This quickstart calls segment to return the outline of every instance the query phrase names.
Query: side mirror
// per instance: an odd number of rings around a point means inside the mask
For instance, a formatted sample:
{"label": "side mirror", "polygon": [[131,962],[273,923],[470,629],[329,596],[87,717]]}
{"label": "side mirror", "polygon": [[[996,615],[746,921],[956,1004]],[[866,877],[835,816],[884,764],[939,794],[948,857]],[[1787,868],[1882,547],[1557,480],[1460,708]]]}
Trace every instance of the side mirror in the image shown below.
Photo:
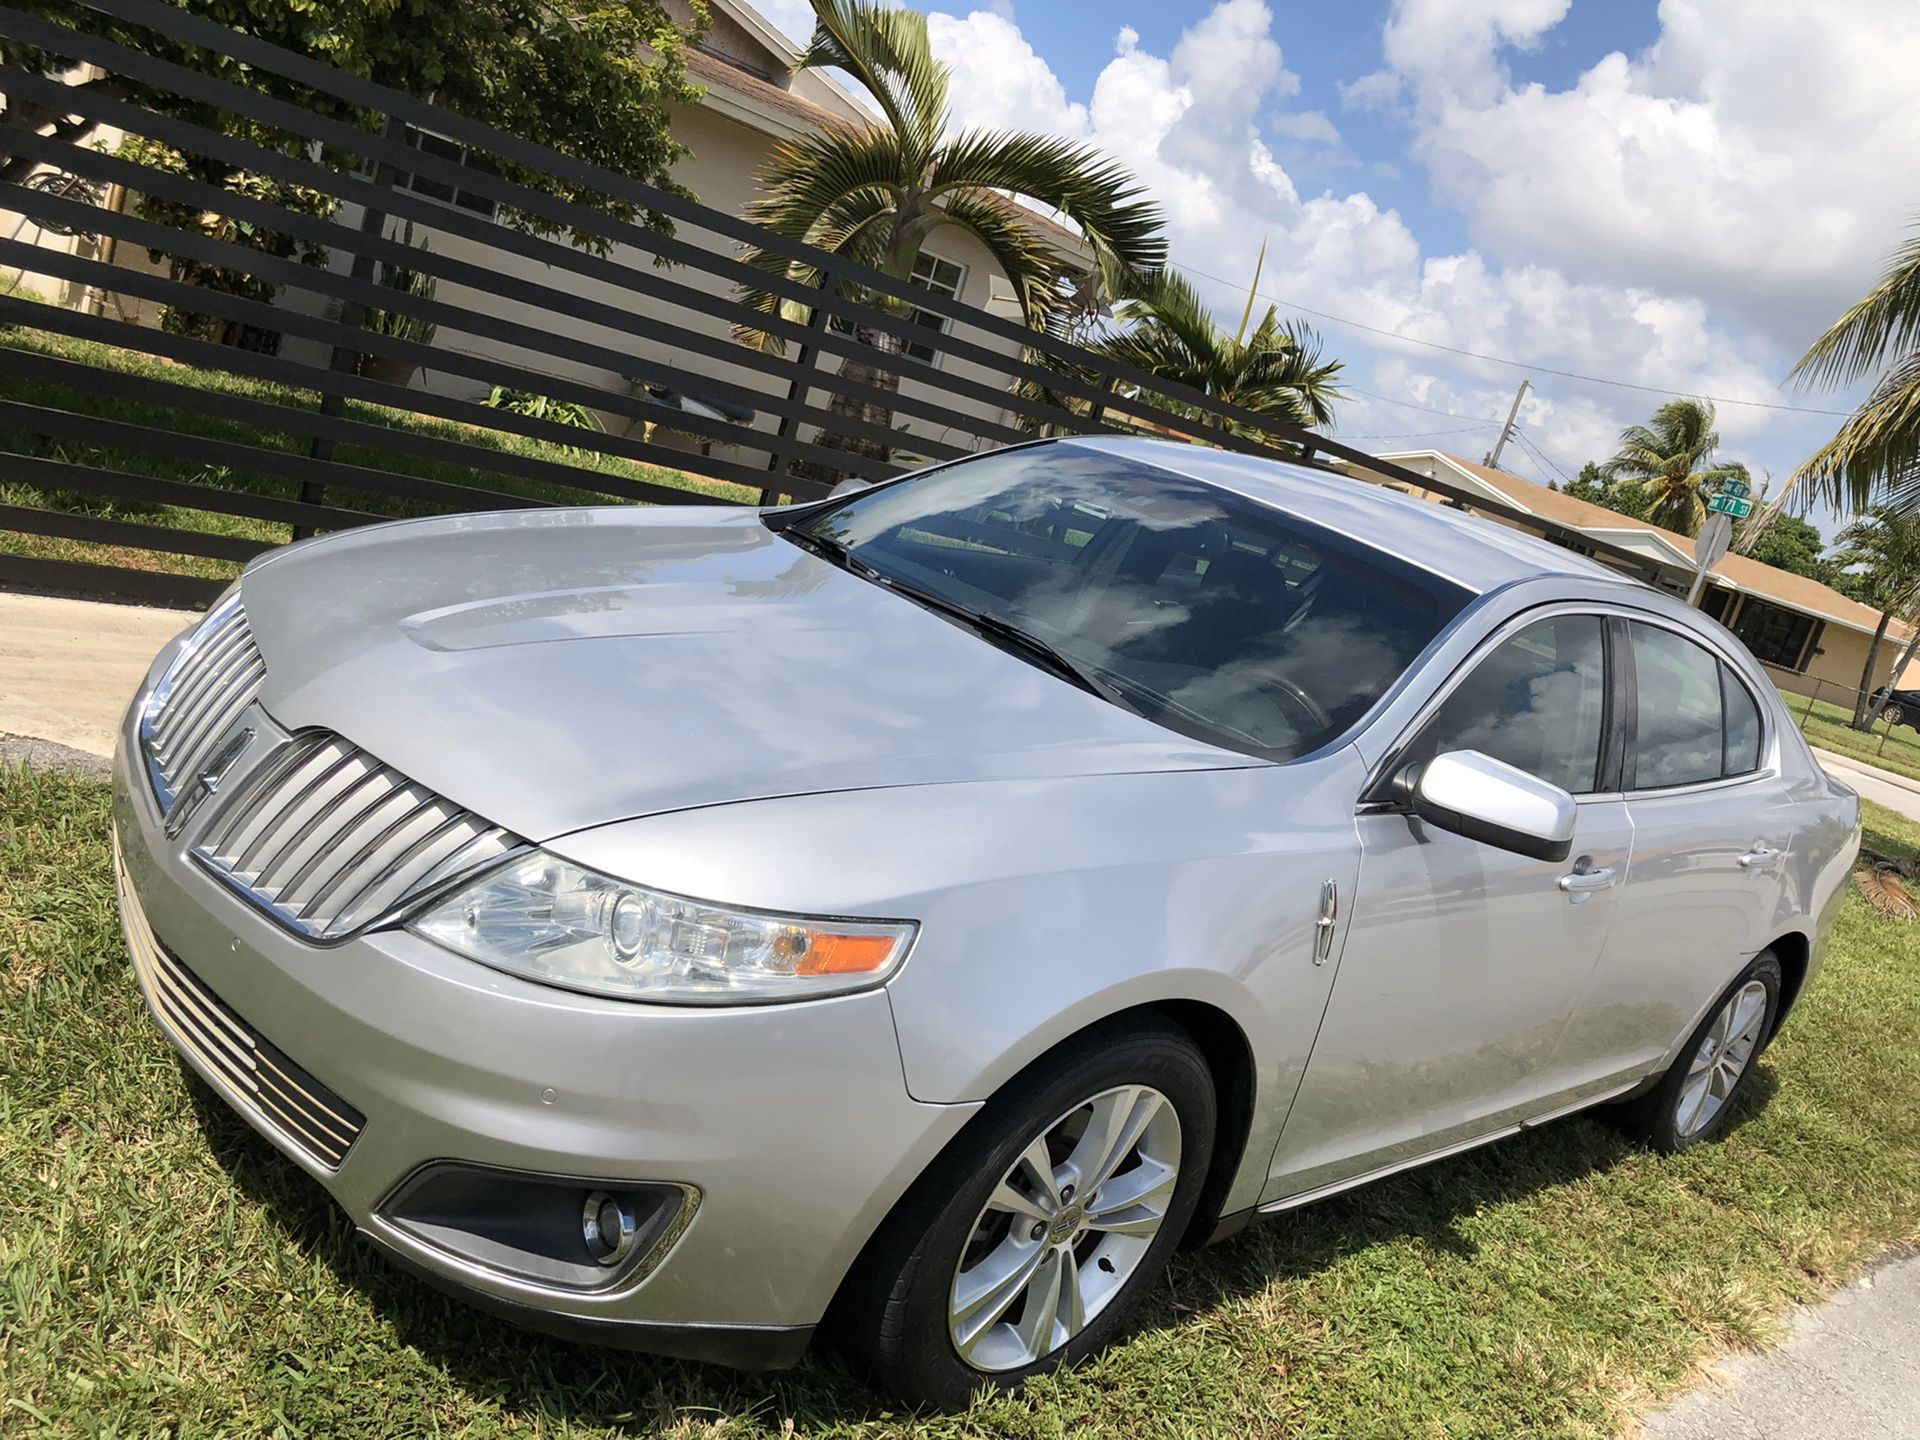
{"label": "side mirror", "polygon": [[1401,784],[1415,814],[1432,827],[1536,859],[1561,862],[1570,855],[1578,806],[1569,793],[1526,772],[1473,750],[1444,753],[1403,775]]}
{"label": "side mirror", "polygon": [[873,487],[873,482],[859,477],[849,476],[841,479],[829,490],[828,499],[834,499],[859,493]]}

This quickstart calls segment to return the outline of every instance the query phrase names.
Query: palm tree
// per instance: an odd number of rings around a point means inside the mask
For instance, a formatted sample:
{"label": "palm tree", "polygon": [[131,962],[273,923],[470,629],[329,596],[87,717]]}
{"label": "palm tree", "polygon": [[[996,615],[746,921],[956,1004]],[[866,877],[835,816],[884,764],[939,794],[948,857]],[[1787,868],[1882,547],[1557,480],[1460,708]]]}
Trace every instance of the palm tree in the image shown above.
{"label": "palm tree", "polygon": [[[1249,335],[1253,291],[1237,333],[1230,335],[1219,327],[1187,277],[1169,268],[1154,274],[1136,294],[1115,307],[1121,327],[1087,346],[1097,354],[1200,391],[1217,400],[1259,412],[1285,424],[1306,428],[1330,424],[1334,403],[1343,397],[1336,381],[1343,363],[1321,358],[1318,338],[1307,326],[1281,321],[1271,305]],[[1251,428],[1234,421],[1230,428],[1241,433]]]}
{"label": "palm tree", "polygon": [[1789,485],[1803,481],[1834,506],[1859,511],[1878,495],[1882,503],[1902,511],[1920,510],[1920,237],[1919,233],[1896,252],[1882,280],[1820,337],[1794,367],[1792,378],[1838,387],[1876,376],[1871,392],[1828,442],[1798,470]]}
{"label": "palm tree", "polygon": [[1880,708],[1871,704],[1876,659],[1892,619],[1911,617],[1920,605],[1920,516],[1884,505],[1874,507],[1841,531],[1835,541],[1839,548],[1834,561],[1841,569],[1859,571],[1862,588],[1860,598],[1882,611],[1864,665],[1853,722],[1856,729],[1869,729]]}
{"label": "palm tree", "polygon": [[1746,468],[1736,463],[1712,464],[1719,443],[1712,402],[1684,397],[1666,402],[1655,411],[1648,425],[1632,425],[1621,431],[1619,451],[1599,467],[1604,478],[1623,480],[1637,488],[1646,503],[1646,517],[1651,522],[1688,536],[1696,534],[1704,517],[1706,496],[1723,480],[1747,478]]}
{"label": "palm tree", "polygon": [[[758,176],[763,195],[747,208],[748,219],[908,282],[927,240],[944,226],[963,230],[984,246],[1015,291],[1028,322],[1040,328],[1063,300],[1062,277],[1071,264],[1027,222],[1009,196],[1026,197],[1052,208],[1079,228],[1104,265],[1120,275],[1145,275],[1165,262],[1161,212],[1125,168],[1087,145],[1037,134],[971,129],[955,133],[948,124],[949,67],[932,57],[925,15],[866,0],[812,0],[817,27],[796,68],[832,67],[848,74],[866,90],[880,113],[872,124],[840,126],[780,143]],[[882,358],[876,363],[846,360],[840,374],[850,381],[892,390],[898,380],[883,358],[901,352],[901,337],[873,325],[855,330]],[[747,253],[748,264],[811,284],[820,283],[817,268],[760,249]],[[760,313],[804,319],[808,307],[760,288],[746,288],[741,299]],[[835,395],[830,410],[891,428],[891,408]],[[885,459],[891,447],[869,440],[823,433],[821,444]],[[763,348],[780,349],[778,337],[744,326],[739,338]]]}

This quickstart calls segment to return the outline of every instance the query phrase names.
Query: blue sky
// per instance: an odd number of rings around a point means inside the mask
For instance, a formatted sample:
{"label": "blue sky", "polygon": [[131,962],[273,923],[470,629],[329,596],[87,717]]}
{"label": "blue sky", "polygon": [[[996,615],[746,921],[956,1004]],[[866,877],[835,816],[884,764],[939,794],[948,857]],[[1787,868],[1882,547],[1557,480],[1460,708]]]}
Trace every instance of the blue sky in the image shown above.
{"label": "blue sky", "polygon": [[[1269,247],[1262,296],[1316,327],[1351,387],[1334,433],[1375,452],[1434,447],[1480,458],[1523,375],[1534,382],[1504,465],[1542,482],[1610,453],[1617,432],[1674,393],[1719,396],[1723,453],[1783,482],[1834,427],[1855,398],[1781,387],[1804,346],[1872,282],[1920,204],[1919,4],[1897,0],[1363,0],[1339,6],[1295,0],[1001,0],[929,7],[935,52],[953,68],[955,121],[1072,134],[1126,161],[1167,208],[1173,262],[1195,274],[1218,313],[1237,318],[1261,241]],[[765,0],[769,18],[796,29],[806,0]]]}

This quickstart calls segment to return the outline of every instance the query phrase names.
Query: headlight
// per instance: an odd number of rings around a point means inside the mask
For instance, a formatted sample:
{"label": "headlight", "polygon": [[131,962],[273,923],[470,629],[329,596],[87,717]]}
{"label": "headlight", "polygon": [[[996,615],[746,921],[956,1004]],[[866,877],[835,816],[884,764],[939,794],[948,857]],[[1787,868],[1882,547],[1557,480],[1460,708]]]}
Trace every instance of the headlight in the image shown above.
{"label": "headlight", "polygon": [[860,989],[881,983],[899,967],[917,928],[910,922],[837,921],[739,910],[676,896],[619,881],[537,851],[495,870],[412,918],[407,929],[469,958],[533,980],[591,993],[660,1003],[727,1004],[802,999]]}

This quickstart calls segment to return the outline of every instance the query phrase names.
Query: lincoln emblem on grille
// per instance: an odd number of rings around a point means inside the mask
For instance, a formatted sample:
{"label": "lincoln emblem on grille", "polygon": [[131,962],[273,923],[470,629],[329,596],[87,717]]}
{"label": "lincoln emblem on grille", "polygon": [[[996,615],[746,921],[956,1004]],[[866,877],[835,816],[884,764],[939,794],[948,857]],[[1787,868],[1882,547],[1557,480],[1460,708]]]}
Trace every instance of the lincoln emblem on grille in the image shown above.
{"label": "lincoln emblem on grille", "polygon": [[217,792],[226,775],[252,741],[255,733],[250,726],[235,732],[200,768],[192,783],[179,793],[165,816],[165,830],[169,838],[176,837],[194,812],[207,798]]}

